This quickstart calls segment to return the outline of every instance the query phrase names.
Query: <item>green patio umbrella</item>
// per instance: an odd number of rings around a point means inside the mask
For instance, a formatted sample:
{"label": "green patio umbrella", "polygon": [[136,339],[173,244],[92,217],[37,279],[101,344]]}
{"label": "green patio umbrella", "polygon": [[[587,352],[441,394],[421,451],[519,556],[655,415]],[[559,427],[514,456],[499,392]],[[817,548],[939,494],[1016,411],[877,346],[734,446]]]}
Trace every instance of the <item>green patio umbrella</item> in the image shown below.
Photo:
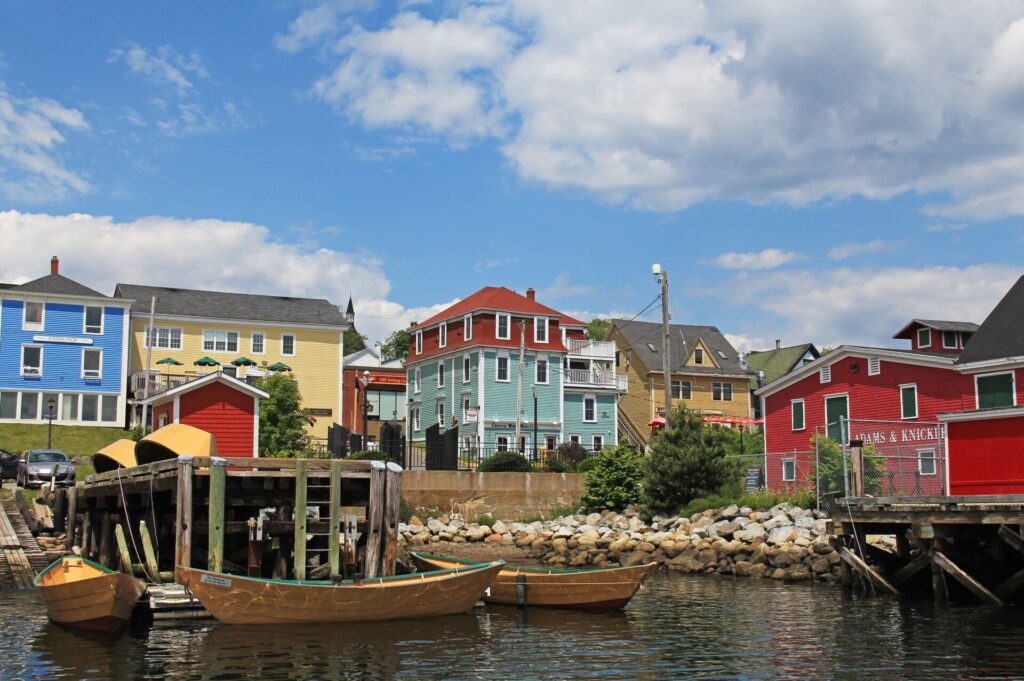
{"label": "green patio umbrella", "polygon": [[267,367],[267,370],[275,372],[291,371],[291,367],[283,363],[279,362],[276,362]]}
{"label": "green patio umbrella", "polygon": [[156,362],[157,365],[166,365],[181,366],[183,363],[175,359],[170,357],[166,357]]}
{"label": "green patio umbrella", "polygon": [[219,366],[220,364],[218,361],[207,356],[205,356],[193,362],[194,366],[210,367],[215,366]]}
{"label": "green patio umbrella", "polygon": [[257,362],[243,356],[235,359],[231,361],[231,364],[235,366],[244,366],[248,367],[253,366],[257,366]]}

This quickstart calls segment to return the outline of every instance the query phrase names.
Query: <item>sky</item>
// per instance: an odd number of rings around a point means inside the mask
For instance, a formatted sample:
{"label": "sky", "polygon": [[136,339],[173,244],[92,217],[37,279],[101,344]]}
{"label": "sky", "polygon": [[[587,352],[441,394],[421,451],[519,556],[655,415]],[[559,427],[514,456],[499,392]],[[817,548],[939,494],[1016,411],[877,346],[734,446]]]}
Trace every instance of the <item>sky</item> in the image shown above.
{"label": "sky", "polygon": [[[0,281],[19,283],[47,274],[50,255],[61,257],[61,273],[108,294],[117,282],[326,298],[340,305],[354,297],[358,329],[375,341],[488,285],[537,290],[538,301],[578,317],[634,317],[659,294],[650,266],[659,262],[669,276],[672,321],[716,325],[743,351],[805,341],[828,347],[848,343],[903,347],[890,337],[913,317],[981,322],[1024,269],[1024,5],[1019,2],[792,1],[776,3],[560,0],[414,2],[336,1],[45,3],[14,0],[0,5]],[[656,304],[640,318],[660,319]]]}

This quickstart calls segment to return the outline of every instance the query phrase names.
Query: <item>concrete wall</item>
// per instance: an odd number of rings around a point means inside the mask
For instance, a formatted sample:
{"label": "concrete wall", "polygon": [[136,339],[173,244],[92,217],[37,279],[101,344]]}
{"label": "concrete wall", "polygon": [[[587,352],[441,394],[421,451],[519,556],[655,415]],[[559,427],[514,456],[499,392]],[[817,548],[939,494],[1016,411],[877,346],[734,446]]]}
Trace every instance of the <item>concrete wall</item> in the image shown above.
{"label": "concrete wall", "polygon": [[437,509],[443,512],[457,512],[468,518],[489,513],[502,520],[513,520],[547,513],[556,508],[578,505],[583,492],[584,475],[577,473],[488,473],[445,471],[405,470],[402,477],[402,495],[408,505],[418,508]]}

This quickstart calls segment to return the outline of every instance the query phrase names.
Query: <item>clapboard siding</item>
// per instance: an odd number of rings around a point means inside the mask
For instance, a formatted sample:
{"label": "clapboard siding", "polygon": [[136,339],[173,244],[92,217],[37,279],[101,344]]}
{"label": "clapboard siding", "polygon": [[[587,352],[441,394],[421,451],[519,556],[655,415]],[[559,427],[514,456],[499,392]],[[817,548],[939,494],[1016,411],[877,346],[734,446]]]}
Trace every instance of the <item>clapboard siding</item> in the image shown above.
{"label": "clapboard siding", "polygon": [[253,397],[222,383],[214,382],[195,390],[181,394],[179,404],[179,422],[207,431],[215,437],[218,455],[229,457],[249,457],[253,455],[254,417],[254,401]]}

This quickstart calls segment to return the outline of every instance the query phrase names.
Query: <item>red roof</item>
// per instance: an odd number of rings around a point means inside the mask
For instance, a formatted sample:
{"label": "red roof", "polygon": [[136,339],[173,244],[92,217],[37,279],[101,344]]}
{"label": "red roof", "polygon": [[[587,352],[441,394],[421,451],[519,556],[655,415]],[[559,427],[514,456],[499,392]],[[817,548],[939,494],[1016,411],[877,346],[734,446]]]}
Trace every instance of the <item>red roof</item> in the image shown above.
{"label": "red roof", "polygon": [[481,310],[493,310],[529,316],[544,316],[558,318],[560,325],[586,327],[586,323],[561,313],[547,306],[541,304],[505,287],[485,287],[428,319],[416,325],[417,329],[427,327],[445,320],[458,317]]}

